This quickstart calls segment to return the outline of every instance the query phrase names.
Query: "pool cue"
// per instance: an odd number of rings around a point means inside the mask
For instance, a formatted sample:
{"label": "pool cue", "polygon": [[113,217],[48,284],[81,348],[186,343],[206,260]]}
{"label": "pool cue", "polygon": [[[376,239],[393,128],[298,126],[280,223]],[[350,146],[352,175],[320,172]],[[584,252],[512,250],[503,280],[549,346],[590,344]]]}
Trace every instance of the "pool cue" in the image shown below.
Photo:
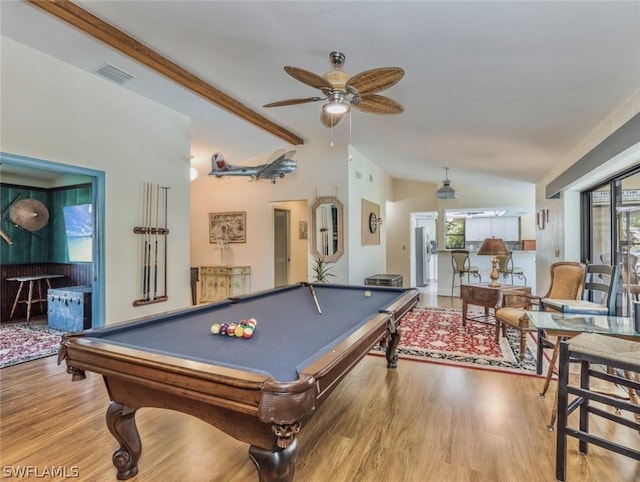
{"label": "pool cue", "polygon": [[322,313],[317,297],[315,290],[313,286],[314,285],[309,285],[310,290],[319,314],[323,314]]}
{"label": "pool cue", "polygon": [[153,299],[157,298],[158,271],[158,241],[159,219],[159,191],[160,187],[159,184],[156,184],[156,204],[155,235],[155,244],[154,267],[154,294]]}
{"label": "pool cue", "polygon": [[167,232],[168,224],[168,190],[171,188],[167,186],[160,187],[164,190],[164,296],[168,298],[167,289],[167,256],[168,234],[168,230]]}
{"label": "pool cue", "polygon": [[151,241],[151,231],[152,213],[153,191],[153,185],[148,182],[148,191],[147,202],[146,217],[147,217],[145,226],[147,242],[146,263],[145,273],[146,279],[146,292],[144,297],[147,301],[151,299],[151,248],[152,250]]}
{"label": "pool cue", "polygon": [[148,276],[147,267],[148,238],[148,234],[147,230],[148,226],[148,205],[149,183],[145,183],[144,188],[143,213],[143,258],[142,262],[143,286],[143,293],[142,297],[145,301],[147,299],[148,291]]}
{"label": "pool cue", "polygon": [[[143,235],[141,238],[141,261],[142,267],[144,263],[145,245],[145,239]],[[144,224],[144,201],[146,193],[146,185],[145,183],[143,190],[143,203],[141,204],[142,208],[140,212],[140,213],[142,220],[141,226],[142,225]],[[142,275],[143,273],[142,279],[142,283],[143,291],[144,293],[144,270],[143,268]]]}

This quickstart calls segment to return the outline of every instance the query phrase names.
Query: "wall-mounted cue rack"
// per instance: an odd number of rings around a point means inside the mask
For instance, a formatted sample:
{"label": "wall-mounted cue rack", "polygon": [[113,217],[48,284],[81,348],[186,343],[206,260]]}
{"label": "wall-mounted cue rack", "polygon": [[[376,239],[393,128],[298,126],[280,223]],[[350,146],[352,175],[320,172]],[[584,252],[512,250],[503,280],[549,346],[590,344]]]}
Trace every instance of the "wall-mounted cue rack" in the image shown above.
{"label": "wall-mounted cue rack", "polygon": [[168,203],[168,193],[169,187],[161,186],[157,184],[145,183],[143,189],[143,199],[141,213],[143,226],[136,226],[133,230],[135,234],[141,235],[141,250],[142,298],[133,301],[133,306],[141,306],[153,303],[168,301],[167,286],[167,237],[169,233],[167,221]]}

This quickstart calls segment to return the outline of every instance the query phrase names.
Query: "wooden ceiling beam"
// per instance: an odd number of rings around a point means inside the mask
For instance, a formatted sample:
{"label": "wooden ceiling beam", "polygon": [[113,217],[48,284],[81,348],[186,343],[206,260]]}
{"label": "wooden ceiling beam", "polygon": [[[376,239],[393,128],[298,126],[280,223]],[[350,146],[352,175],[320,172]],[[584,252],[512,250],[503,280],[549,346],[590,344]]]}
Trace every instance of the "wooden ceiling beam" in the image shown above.
{"label": "wooden ceiling beam", "polygon": [[89,35],[97,39],[179,84],[231,113],[293,145],[300,145],[304,143],[303,139],[286,129],[274,123],[265,117],[191,73],[135,39],[71,2],[66,0],[25,0],[30,3],[65,21]]}

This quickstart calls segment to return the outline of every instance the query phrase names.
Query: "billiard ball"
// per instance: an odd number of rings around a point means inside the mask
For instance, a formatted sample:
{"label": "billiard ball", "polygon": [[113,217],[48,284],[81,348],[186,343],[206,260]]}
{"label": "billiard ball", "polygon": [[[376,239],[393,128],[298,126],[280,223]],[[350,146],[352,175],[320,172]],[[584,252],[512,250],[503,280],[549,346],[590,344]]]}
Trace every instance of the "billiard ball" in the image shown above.
{"label": "billiard ball", "polygon": [[242,338],[244,333],[244,329],[242,325],[238,325],[235,329],[235,336],[239,338]]}
{"label": "billiard ball", "polygon": [[234,336],[237,328],[237,326],[235,323],[231,323],[228,327],[226,332],[228,336]]}
{"label": "billiard ball", "polygon": [[367,291],[364,292],[364,296],[367,298],[370,298],[371,296],[371,292],[367,290]]}
{"label": "billiard ball", "polygon": [[251,327],[247,327],[243,332],[243,337],[249,339],[247,338],[251,338],[253,335],[254,331]]}
{"label": "billiard ball", "polygon": [[220,332],[221,325],[218,323],[214,323],[211,327],[211,333],[215,335],[218,335]]}
{"label": "billiard ball", "polygon": [[251,325],[255,330],[255,328],[257,325],[257,320],[254,318],[250,318],[246,320],[247,325]]}

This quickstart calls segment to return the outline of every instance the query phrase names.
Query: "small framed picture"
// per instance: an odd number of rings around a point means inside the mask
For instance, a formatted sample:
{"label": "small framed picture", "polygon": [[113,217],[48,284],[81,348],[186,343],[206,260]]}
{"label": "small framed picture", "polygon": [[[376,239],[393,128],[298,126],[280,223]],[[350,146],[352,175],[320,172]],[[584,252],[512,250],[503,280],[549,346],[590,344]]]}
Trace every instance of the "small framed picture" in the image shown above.
{"label": "small framed picture", "polygon": [[306,221],[299,221],[298,226],[299,240],[304,240],[308,239],[308,222]]}
{"label": "small framed picture", "polygon": [[546,218],[545,210],[541,210],[536,212],[536,224],[538,229],[541,230],[545,230]]}
{"label": "small framed picture", "polygon": [[225,243],[246,243],[246,212],[231,212],[209,213],[210,233],[210,243],[215,244],[222,242]]}

